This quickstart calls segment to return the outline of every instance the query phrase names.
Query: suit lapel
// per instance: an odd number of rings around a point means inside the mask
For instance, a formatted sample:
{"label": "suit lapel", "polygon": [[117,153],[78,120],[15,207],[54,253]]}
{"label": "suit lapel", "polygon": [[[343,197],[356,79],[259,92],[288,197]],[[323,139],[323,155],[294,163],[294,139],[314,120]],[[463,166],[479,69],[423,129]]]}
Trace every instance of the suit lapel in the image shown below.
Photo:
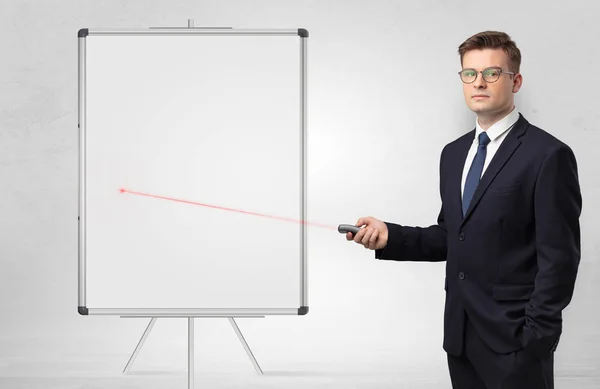
{"label": "suit lapel", "polygon": [[467,163],[466,159],[470,148],[472,144],[475,133],[475,128],[464,138],[464,142],[461,143],[459,147],[458,154],[454,160],[455,162],[451,172],[452,172],[452,176],[449,181],[451,186],[450,191],[452,198],[453,208],[457,218],[456,220],[462,221],[463,217],[462,210],[462,189],[461,187],[464,164]]}
{"label": "suit lapel", "polygon": [[[514,127],[508,134],[493,157],[483,175],[477,187],[461,225],[462,226],[469,217],[485,192],[493,180],[521,143],[520,137],[523,135],[528,124],[527,120],[519,113],[519,117]],[[459,198],[460,196],[460,184],[462,177],[461,175],[459,179]],[[462,205],[461,208],[460,206],[462,216]],[[467,163],[471,161],[464,161]]]}

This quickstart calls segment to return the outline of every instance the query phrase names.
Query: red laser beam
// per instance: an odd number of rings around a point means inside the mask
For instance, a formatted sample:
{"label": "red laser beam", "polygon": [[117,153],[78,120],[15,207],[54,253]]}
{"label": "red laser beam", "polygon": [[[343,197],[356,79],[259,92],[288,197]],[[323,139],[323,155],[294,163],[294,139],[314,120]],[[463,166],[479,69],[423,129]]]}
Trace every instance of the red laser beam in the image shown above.
{"label": "red laser beam", "polygon": [[133,191],[122,188],[119,189],[120,193],[126,193],[136,195],[171,201],[193,205],[212,208],[245,214],[291,222],[329,229],[337,230],[337,227],[327,225],[323,224],[288,218],[247,211],[208,204],[192,201],[156,195]]}

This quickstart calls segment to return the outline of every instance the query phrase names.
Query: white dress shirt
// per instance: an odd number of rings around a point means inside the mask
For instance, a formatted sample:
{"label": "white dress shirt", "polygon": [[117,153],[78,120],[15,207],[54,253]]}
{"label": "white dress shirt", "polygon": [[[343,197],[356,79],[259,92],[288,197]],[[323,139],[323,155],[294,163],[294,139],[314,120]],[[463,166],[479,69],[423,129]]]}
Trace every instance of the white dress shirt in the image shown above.
{"label": "white dress shirt", "polygon": [[[491,160],[505,138],[519,118],[519,113],[515,107],[510,113],[500,120],[489,127],[486,131],[490,141],[487,146],[486,157],[482,172],[482,176]],[[479,134],[484,131],[479,124],[476,118],[476,130],[475,135],[467,156],[463,170],[461,189],[461,199],[463,193],[467,175],[477,151],[479,143]]]}

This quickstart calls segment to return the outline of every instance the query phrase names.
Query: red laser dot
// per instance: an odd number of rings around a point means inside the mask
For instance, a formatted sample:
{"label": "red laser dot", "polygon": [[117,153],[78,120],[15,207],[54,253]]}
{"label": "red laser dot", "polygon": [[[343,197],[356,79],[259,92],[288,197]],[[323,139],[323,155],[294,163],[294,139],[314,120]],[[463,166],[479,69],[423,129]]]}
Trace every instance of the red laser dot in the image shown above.
{"label": "red laser dot", "polygon": [[120,191],[122,193],[126,192],[125,191],[125,189],[121,188]]}

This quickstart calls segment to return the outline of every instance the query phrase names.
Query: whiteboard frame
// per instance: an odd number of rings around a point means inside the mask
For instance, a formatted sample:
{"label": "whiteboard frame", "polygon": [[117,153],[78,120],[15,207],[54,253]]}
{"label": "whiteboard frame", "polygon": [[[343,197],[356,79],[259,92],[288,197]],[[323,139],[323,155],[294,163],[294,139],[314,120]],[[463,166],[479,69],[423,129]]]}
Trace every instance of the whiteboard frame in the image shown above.
{"label": "whiteboard frame", "polygon": [[[79,146],[78,171],[79,182],[78,189],[78,311],[79,315],[117,315],[127,317],[258,317],[269,315],[304,315],[308,314],[307,265],[307,124],[307,45],[308,31],[304,29],[249,29],[186,27],[178,28],[123,29],[79,29],[78,34],[78,124]],[[86,37],[91,35],[252,35],[259,36],[264,35],[277,36],[296,35],[300,37],[299,47],[300,51],[300,118],[300,143],[302,160],[301,165],[301,203],[302,225],[300,237],[301,241],[300,272],[300,307],[269,309],[251,309],[247,308],[231,309],[198,308],[182,309],[158,308],[153,309],[141,308],[122,309],[118,308],[88,308],[86,302],[86,154]]]}

